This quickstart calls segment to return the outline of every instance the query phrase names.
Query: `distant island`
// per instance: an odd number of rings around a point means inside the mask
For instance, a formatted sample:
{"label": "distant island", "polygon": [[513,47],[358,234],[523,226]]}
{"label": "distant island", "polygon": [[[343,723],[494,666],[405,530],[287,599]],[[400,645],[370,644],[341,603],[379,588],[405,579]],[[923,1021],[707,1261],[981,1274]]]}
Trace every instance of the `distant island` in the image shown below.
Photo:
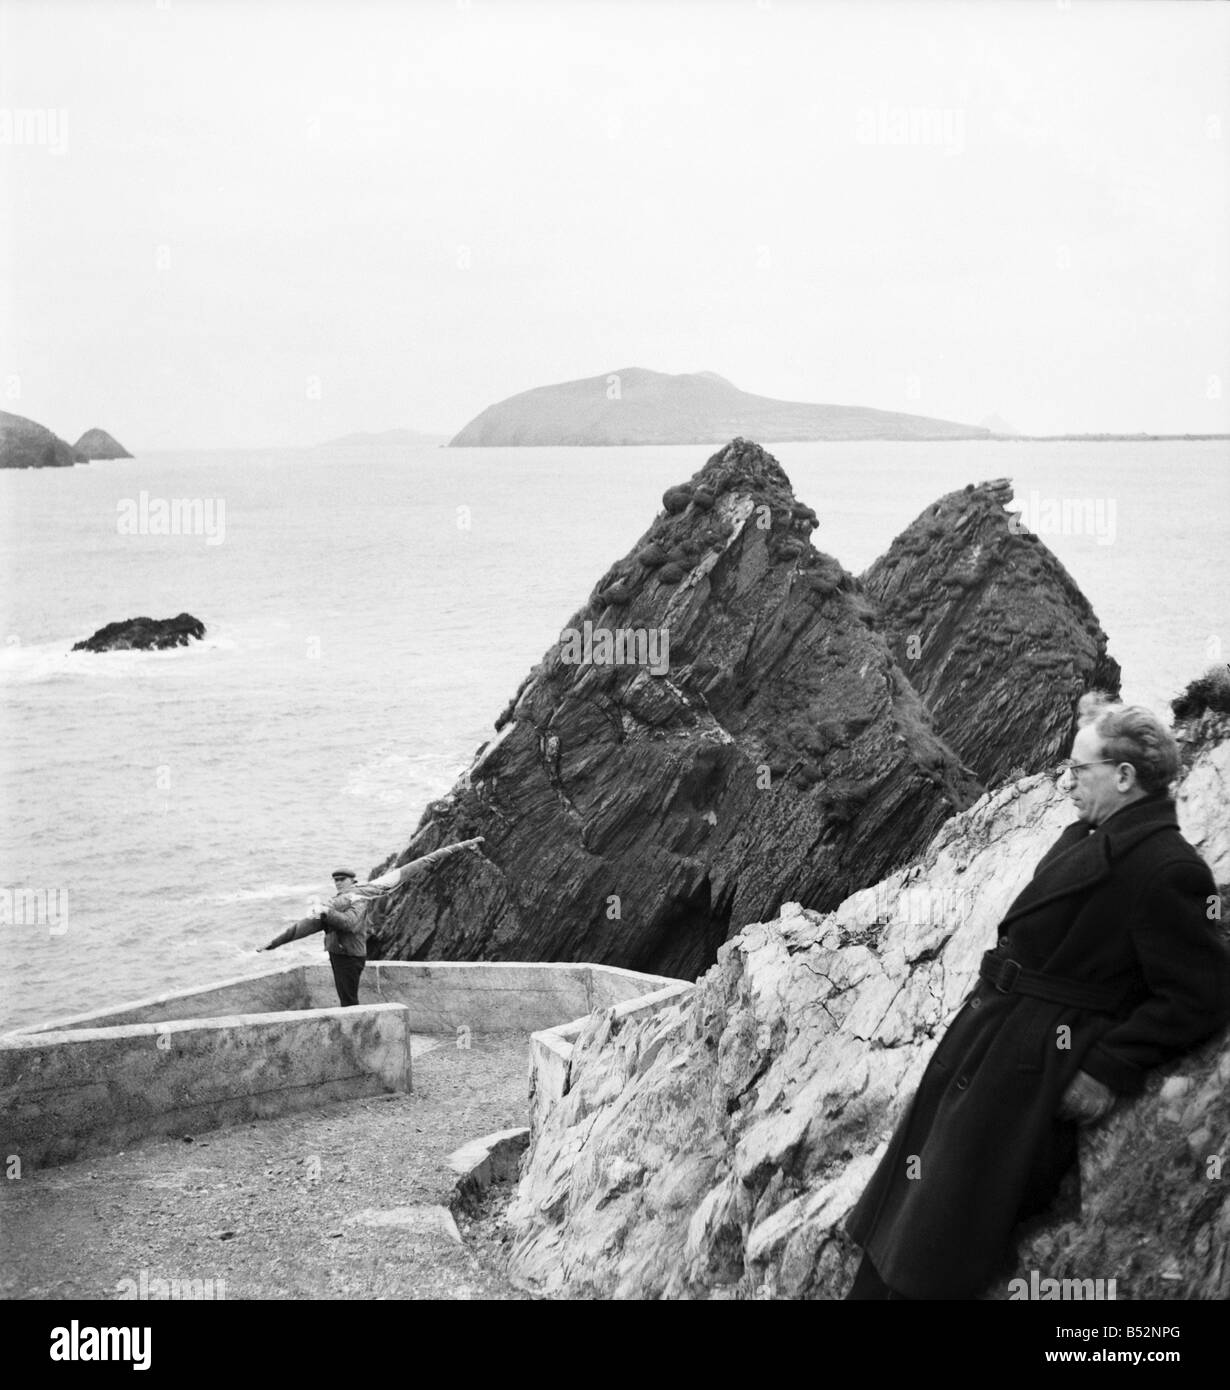
{"label": "distant island", "polygon": [[1136,442],[1196,441],[1230,439],[1230,433],[1152,433],[1146,432],[1120,433],[1100,432],[1096,433],[1078,433],[1043,435],[1000,434],[994,432],[988,437],[998,442]]}
{"label": "distant island", "polygon": [[316,447],[320,448],[414,446],[442,444],[449,438],[446,434],[414,431],[409,429],[392,429],[378,432],[356,432],[329,441]]}
{"label": "distant island", "polygon": [[133,456],[107,432],[96,427],[85,432],[73,447],[78,459],[83,460],[132,458]]}
{"label": "distant island", "polygon": [[45,427],[31,420],[0,410],[0,467],[8,468],[64,467],[73,465],[78,460],[72,447]]}
{"label": "distant island", "polygon": [[98,459],[133,458],[109,433],[97,428],[89,430],[72,446],[44,426],[24,417],[0,411],[0,468],[70,467],[76,463]]}
{"label": "distant island", "polygon": [[766,441],[927,440],[989,439],[987,428],[932,418],[855,406],[790,402],[749,394],[711,371],[674,375],[633,367],[594,377],[531,389],[486,408],[450,441],[450,446],[572,446],[721,443],[737,435]]}

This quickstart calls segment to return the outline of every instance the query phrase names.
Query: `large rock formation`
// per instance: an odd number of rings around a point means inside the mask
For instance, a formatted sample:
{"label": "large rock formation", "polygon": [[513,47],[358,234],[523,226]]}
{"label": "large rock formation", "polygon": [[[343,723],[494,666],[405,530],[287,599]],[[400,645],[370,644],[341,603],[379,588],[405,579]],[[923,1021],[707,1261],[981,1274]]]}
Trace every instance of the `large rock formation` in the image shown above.
{"label": "large rock formation", "polygon": [[1107,640],[1088,602],[1057,558],[1006,509],[1013,496],[1009,479],[999,479],[949,494],[926,509],[863,575],[864,586],[880,605],[892,654],[932,712],[937,730],[986,785],[1042,770],[1066,755],[1075,732],[1075,702],[1091,687],[1119,694],[1120,667],[1106,652]]}
{"label": "large rock formation", "polygon": [[84,433],[73,447],[76,455],[83,460],[130,458],[134,457],[109,434],[100,428],[92,428]]}
{"label": "large rock formation", "polygon": [[71,466],[78,461],[72,448],[49,430],[34,421],[0,410],[0,467],[9,468],[58,467]]}
{"label": "large rock formation", "polygon": [[[669,1007],[619,1023],[610,1010],[590,1017],[573,1049],[567,1091],[535,1133],[511,1210],[513,1277],[534,1290],[598,1297],[841,1297],[859,1254],[840,1230],[918,1080],[934,1044],[974,981],[981,952],[994,941],[999,918],[1072,813],[1048,779],[1035,777],[1002,787],[947,823],[919,860],[824,916],[790,905],[772,922],[750,927],[724,946],[713,969]],[[1218,1160],[1230,1120],[1230,1041],[1224,1035],[1156,1075],[1144,1096],[1121,1110],[1083,1146],[1081,1170],[1084,1217],[1062,1210],[1022,1247],[1020,1268],[1056,1277],[1116,1277],[1119,1298],[1226,1298],[1230,1293],[1226,1232],[1230,1204]],[[1184,731],[1194,753],[1178,797],[1182,830],[1205,856],[1226,900],[1230,871],[1230,719],[1209,712]],[[1010,1296],[1004,1283],[990,1297]]]}
{"label": "large rock formation", "polygon": [[[741,926],[770,917],[785,900],[827,910],[919,852],[944,819],[983,790],[932,730],[928,712],[886,647],[876,606],[838,563],[810,547],[814,513],[797,500],[777,462],[757,446],[738,439],[711,459],[687,486],[667,491],[664,511],[627,557],[607,572],[565,633],[637,632],[670,637],[658,665],[578,664],[581,642],[560,641],[531,674],[497,724],[498,733],[447,798],[429,808],[401,862],[450,841],[484,835],[483,856],[454,859],[373,912],[370,952],[391,959],[578,959],[691,978],[712,963],[718,946]],[[1050,729],[1022,733],[1017,754],[1033,764],[1050,756]]]}
{"label": "large rock formation", "polygon": [[[483,858],[451,862],[407,891],[375,925],[373,952],[391,958],[583,959],[690,977],[707,966],[730,931],[770,914],[787,898],[827,907],[914,853],[955,808],[971,802],[982,789],[929,729],[929,717],[891,658],[857,580],[808,544],[815,514],[796,500],[781,467],[758,446],[737,440],[708,461],[688,486],[668,491],[665,509],[628,556],[610,569],[497,723],[498,732],[448,798],[430,809],[403,860],[446,841],[484,835]],[[565,635],[622,631],[646,638],[642,664],[584,663]]]}
{"label": "large rock formation", "polygon": [[109,624],[98,630],[90,637],[74,644],[72,650],[99,652],[136,649],[141,650],[164,649],[189,645],[190,639],[202,639],[205,634],[205,625],[189,613],[181,613],[173,618],[154,620],[144,616]]}
{"label": "large rock formation", "polygon": [[452,446],[714,444],[738,435],[773,441],[884,439],[913,440],[987,438],[989,430],[954,422],[861,407],[781,401],[744,392],[712,372],[673,375],[632,367],[598,376],[531,389],[490,406],[468,423],[451,441]]}

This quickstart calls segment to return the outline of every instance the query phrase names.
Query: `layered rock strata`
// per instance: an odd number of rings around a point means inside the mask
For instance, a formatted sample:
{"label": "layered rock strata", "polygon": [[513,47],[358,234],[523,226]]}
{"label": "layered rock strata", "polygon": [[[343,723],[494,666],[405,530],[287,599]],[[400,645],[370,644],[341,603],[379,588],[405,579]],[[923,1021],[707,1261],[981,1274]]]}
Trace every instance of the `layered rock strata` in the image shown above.
{"label": "layered rock strata", "polygon": [[1075,710],[1080,695],[1093,687],[1118,695],[1121,668],[1107,653],[1107,639],[1090,605],[1062,564],[1008,509],[1013,496],[1010,480],[1000,479],[949,494],[927,508],[865,573],[862,581],[883,612],[885,633],[894,657],[932,713],[936,729],[987,786],[1044,769],[1066,756],[1075,732]]}
{"label": "layered rock strata", "polygon": [[[369,951],[385,958],[588,960],[688,979],[707,967],[730,932],[771,915],[787,899],[826,909],[919,851],[951,812],[974,801],[983,788],[931,729],[929,714],[888,652],[875,608],[852,575],[808,543],[816,514],[796,499],[781,466],[759,446],[738,439],[711,458],[689,483],[666,492],[663,511],[627,557],[611,567],[497,722],[497,733],[448,797],[430,808],[401,862],[452,840],[485,836],[481,859],[457,858],[375,914]],[[640,661],[621,663],[601,654],[602,634],[640,633]]]}
{"label": "layered rock strata", "polygon": [[[497,722],[497,734],[448,796],[429,808],[401,862],[456,839],[485,836],[482,858],[453,861],[373,913],[372,955],[395,959],[585,959],[690,979],[706,968],[727,936],[791,900],[825,911],[918,853],[945,818],[980,795],[984,785],[932,728],[932,715],[891,652],[880,607],[860,581],[809,544],[816,514],[796,497],[776,460],[755,444],[736,439],[686,483],[665,493],[663,511],[627,557],[611,567]],[[975,663],[953,654],[929,677],[938,698],[971,679],[995,680],[993,695],[967,700],[967,718],[1005,757],[983,761],[994,771],[1007,756],[1008,739],[997,732],[1003,689],[1015,700],[1009,725],[1013,763],[1031,769],[1054,761],[1072,719],[1031,664],[1071,661],[1072,634],[1086,632],[1088,606],[1044,548],[1028,578],[1015,575],[1012,556],[987,559],[974,613],[960,609],[936,619],[943,643],[957,648],[964,621],[989,625],[993,601],[1029,618],[1029,651],[991,649],[1012,667],[1003,681],[991,656]],[[959,514],[937,513],[956,537],[1007,527],[1001,486],[987,484]],[[644,638],[640,663],[602,655],[601,638],[624,632]],[[1113,676],[1118,673],[1079,658],[1072,670]],[[1042,711],[1032,725],[1023,715],[1031,697]]]}

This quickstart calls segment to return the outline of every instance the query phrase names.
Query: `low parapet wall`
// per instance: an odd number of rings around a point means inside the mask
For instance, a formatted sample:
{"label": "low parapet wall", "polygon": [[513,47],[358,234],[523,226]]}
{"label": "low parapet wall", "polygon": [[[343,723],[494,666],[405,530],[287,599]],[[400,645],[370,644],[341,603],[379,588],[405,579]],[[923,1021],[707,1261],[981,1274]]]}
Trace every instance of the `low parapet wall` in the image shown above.
{"label": "low parapet wall", "polygon": [[[396,962],[373,961],[362,971],[360,1003],[401,1003],[410,1010],[410,1027],[415,1033],[454,1034],[463,1027],[472,1033],[519,1032],[527,1035],[677,982],[664,977],[614,967],[584,963]],[[292,964],[264,974],[231,980],[203,989],[181,990],[20,1029],[12,1036],[245,1014],[334,1008],[338,1000],[329,964],[313,962]]]}
{"label": "low parapet wall", "polygon": [[[586,1018],[577,1018],[565,1024],[532,1033],[530,1040],[530,1125],[532,1134],[536,1135],[549,1112],[568,1091],[571,1078],[571,1063],[573,1047],[586,1022]],[[668,981],[663,988],[613,1004],[609,1010],[613,1023],[653,1013],[672,1004],[695,987],[691,983]]]}
{"label": "low parapet wall", "polygon": [[295,1011],[9,1035],[0,1041],[0,1152],[35,1168],[95,1153],[114,1152],[148,1137],[184,1135],[250,1119],[265,1119],[329,1101],[410,1089],[410,1040],[408,1010],[398,1003],[355,1007]]}
{"label": "low parapet wall", "polygon": [[415,962],[373,962],[363,974],[372,998],[405,1003],[411,1012],[412,1027],[418,1032],[453,1033],[464,1027],[476,1035],[486,1032],[516,1032],[528,1035],[672,983],[663,977],[601,965],[560,963]]}
{"label": "low parapet wall", "polygon": [[324,1004],[317,1003],[306,979],[307,973],[322,969],[331,976],[330,968],[301,962],[286,965],[266,973],[223,981],[213,986],[174,991],[117,1006],[108,1006],[89,1012],[24,1027],[9,1036],[24,1036],[81,1029],[114,1027],[134,1024],[255,1014],[276,1013],[336,1005],[336,993]]}
{"label": "low parapet wall", "polygon": [[359,1007],[339,1009],[329,964],[300,962],[197,990],[183,990],[28,1027],[0,1038],[0,1154],[19,1154],[34,1166],[122,1148],[144,1137],[198,1132],[248,1118],[265,1118],[333,1100],[410,1087],[410,1035],[524,1034],[529,1040],[530,1119],[540,1118],[567,1090],[571,1043],[590,1012],[610,1008],[623,1018],[692,987],[683,982],[616,967],[574,963],[431,962],[371,962],[362,974]]}

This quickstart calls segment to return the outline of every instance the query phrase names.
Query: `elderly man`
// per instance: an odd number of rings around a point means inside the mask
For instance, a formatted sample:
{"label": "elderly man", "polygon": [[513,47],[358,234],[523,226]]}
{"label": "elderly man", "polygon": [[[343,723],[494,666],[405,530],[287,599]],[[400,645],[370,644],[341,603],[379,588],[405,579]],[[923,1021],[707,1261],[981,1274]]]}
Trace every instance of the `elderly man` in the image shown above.
{"label": "elderly man", "polygon": [[1078,816],[1046,853],[1000,924],[997,947],[984,955],[978,983],[941,1040],[878,1168],[847,1221],[847,1231],[865,1254],[847,1299],[975,1298],[1002,1271],[1017,1223],[1046,1209],[1076,1156],[1078,1126],[1097,1123],[1121,1097],[1139,1093],[1149,1071],[1216,1033],[1230,1018],[1230,959],[1216,929],[1218,894],[1209,868],[1179,832],[1169,788],[1180,768],[1177,745],[1167,727],[1148,709],[1122,706],[1096,691],[1081,699],[1071,759],[1058,770]]}
{"label": "elderly man", "polygon": [[363,884],[358,884],[352,870],[335,870],[332,875],[335,895],[322,911],[300,920],[258,950],[267,951],[323,930],[340,1006],[357,1006],[359,980],[366,963],[367,909],[370,900],[393,890],[411,876],[460,851],[482,845],[483,836],[440,848]]}

